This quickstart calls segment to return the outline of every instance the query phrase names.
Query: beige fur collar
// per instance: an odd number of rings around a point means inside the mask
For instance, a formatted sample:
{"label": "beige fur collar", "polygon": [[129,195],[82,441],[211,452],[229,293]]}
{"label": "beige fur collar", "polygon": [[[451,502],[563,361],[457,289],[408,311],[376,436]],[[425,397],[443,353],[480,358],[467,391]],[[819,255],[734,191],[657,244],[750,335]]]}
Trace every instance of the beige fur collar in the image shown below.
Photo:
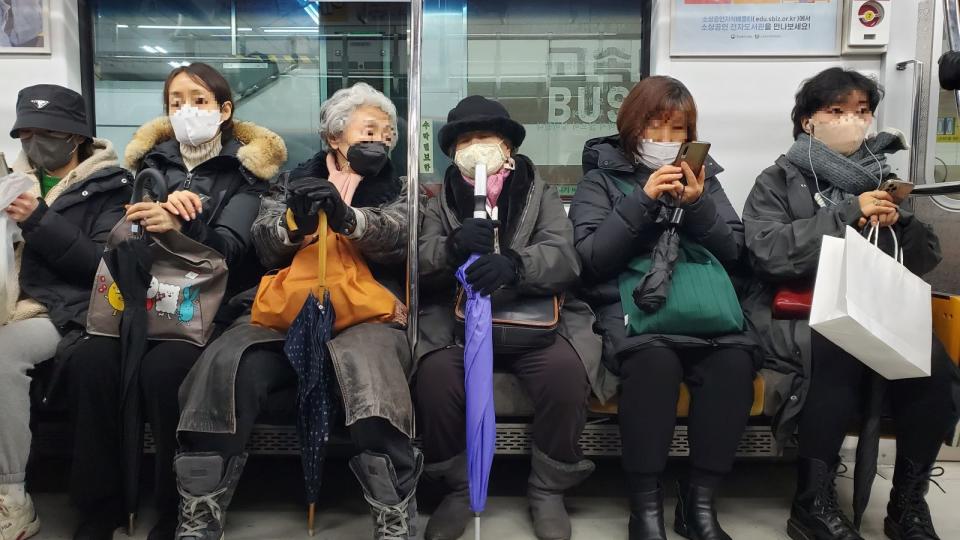
{"label": "beige fur collar", "polygon": [[[249,122],[234,121],[234,135],[242,145],[237,154],[240,163],[255,176],[266,181],[274,177],[286,161],[287,153],[285,144],[281,137],[269,130]],[[139,128],[125,150],[124,160],[127,167],[134,171],[138,169],[142,160],[150,151],[156,145],[174,138],[174,133],[168,117],[164,116],[150,121]]]}

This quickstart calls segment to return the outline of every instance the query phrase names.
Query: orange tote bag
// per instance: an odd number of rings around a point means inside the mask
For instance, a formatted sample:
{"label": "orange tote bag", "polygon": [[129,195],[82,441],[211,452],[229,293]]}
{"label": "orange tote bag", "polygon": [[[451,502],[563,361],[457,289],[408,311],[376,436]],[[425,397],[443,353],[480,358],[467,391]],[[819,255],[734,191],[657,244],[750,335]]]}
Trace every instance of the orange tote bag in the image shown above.
{"label": "orange tote bag", "polygon": [[334,333],[365,322],[395,323],[406,324],[406,306],[390,291],[375,279],[359,251],[348,238],[328,230],[325,215],[321,213],[319,227],[320,239],[298,251],[290,265],[276,273],[267,275],[261,279],[252,309],[252,323],[283,332],[289,328],[311,293],[320,299],[324,289],[328,290],[335,314]]}

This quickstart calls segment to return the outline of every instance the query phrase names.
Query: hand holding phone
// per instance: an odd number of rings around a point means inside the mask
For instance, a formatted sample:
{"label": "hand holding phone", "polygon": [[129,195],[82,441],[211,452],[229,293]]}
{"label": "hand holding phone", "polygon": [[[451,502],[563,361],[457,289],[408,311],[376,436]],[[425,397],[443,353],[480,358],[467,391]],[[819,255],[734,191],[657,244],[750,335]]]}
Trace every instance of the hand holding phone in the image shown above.
{"label": "hand holding phone", "polygon": [[[703,167],[709,151],[711,144],[707,142],[696,141],[683,143],[673,164],[679,167],[683,163],[688,164],[694,175],[698,175]],[[686,185],[688,179],[684,178],[680,181]]]}
{"label": "hand holding phone", "polygon": [[914,188],[914,184],[911,182],[893,178],[883,182],[879,188],[879,190],[890,194],[894,202],[898,204],[902,203],[910,194]]}

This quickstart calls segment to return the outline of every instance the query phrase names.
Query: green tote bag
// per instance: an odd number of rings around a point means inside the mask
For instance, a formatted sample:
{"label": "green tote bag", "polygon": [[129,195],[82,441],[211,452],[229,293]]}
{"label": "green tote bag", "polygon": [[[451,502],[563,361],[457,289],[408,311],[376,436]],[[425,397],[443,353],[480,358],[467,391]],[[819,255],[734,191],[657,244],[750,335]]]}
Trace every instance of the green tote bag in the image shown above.
{"label": "green tote bag", "polygon": [[[619,277],[618,283],[627,335],[636,336],[647,334],[665,334],[710,337],[739,333],[744,330],[744,316],[735,289],[724,267],[706,248],[681,236],[679,257],[672,273],[670,288],[665,304],[655,313],[646,313],[637,306],[633,298],[633,291],[650,269],[652,259],[649,255],[634,257]],[[628,196],[638,185],[614,178],[616,186]]]}

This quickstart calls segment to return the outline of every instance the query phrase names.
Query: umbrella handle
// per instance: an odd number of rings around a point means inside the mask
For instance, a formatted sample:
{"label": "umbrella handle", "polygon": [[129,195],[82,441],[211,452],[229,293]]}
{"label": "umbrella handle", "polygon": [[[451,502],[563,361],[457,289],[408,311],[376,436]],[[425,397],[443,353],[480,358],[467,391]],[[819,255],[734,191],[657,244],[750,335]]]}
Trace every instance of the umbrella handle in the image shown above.
{"label": "umbrella handle", "polygon": [[318,273],[319,295],[321,299],[326,286],[327,244],[328,224],[326,212],[320,212],[317,233],[319,245],[318,254]]}

